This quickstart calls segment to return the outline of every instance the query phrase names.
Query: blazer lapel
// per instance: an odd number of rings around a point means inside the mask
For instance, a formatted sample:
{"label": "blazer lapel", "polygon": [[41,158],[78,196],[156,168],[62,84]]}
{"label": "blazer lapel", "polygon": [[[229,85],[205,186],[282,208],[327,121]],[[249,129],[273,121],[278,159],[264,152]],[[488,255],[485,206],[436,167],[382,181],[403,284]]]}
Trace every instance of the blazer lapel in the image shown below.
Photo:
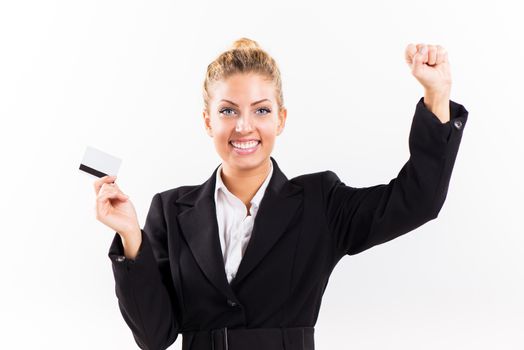
{"label": "blazer lapel", "polygon": [[214,196],[217,166],[209,179],[205,182],[176,200],[175,205],[186,205],[191,208],[180,212],[177,216],[182,232],[197,262],[209,280],[228,298],[235,298],[232,287],[238,285],[261,260],[284,232],[289,222],[302,202],[301,187],[288,181],[287,177],[283,174],[273,157],[269,157],[273,163],[273,173],[260,204],[254,223],[253,232],[235,277],[230,285],[227,280],[220,243]]}
{"label": "blazer lapel", "polygon": [[279,239],[285,231],[294,214],[300,206],[303,200],[302,191],[302,187],[289,181],[277,164],[275,160],[271,157],[274,166],[273,175],[269,182],[255,218],[253,229],[249,242],[242,259],[235,277],[231,283],[232,288],[241,283],[263,258]]}
{"label": "blazer lapel", "polygon": [[234,294],[227,280],[218,233],[218,225],[216,215],[216,209],[214,199],[214,194],[217,166],[211,176],[208,180],[191,191],[178,198],[175,202],[176,205],[187,205],[191,208],[180,212],[177,216],[182,233],[185,238],[196,261],[211,283],[229,299],[235,299]]}

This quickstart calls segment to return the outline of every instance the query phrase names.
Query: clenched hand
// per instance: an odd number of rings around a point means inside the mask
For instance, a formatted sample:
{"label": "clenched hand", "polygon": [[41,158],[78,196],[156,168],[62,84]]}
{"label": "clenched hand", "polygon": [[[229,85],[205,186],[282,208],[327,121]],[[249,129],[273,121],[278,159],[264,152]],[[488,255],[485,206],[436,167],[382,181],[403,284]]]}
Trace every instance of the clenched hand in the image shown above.
{"label": "clenched hand", "polygon": [[450,118],[449,111],[449,100],[452,82],[450,66],[446,49],[439,45],[428,45],[420,43],[421,44],[410,44],[406,47],[405,54],[405,59],[410,68],[413,75],[424,88],[425,92],[424,97],[424,102],[428,109],[432,111],[443,123],[447,122]]}

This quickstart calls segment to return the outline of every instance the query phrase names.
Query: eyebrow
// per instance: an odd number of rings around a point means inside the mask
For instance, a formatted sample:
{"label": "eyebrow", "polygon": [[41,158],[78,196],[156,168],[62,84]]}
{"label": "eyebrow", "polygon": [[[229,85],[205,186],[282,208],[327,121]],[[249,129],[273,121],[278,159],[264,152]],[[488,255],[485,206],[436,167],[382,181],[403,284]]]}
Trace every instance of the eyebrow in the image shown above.
{"label": "eyebrow", "polygon": [[[253,106],[260,103],[265,101],[269,101],[270,103],[270,100],[268,99],[263,99],[252,103],[251,106]],[[223,101],[224,101],[234,105],[237,107],[240,107],[237,104],[231,101],[224,99],[220,100]]]}

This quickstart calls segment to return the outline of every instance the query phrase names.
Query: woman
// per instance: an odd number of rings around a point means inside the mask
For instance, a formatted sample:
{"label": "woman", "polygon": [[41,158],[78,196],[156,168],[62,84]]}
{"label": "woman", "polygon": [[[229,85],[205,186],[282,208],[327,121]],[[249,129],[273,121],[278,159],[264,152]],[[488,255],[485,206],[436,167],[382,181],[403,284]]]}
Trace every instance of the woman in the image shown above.
{"label": "woman", "polygon": [[133,204],[109,175],[97,180],[94,185],[97,196],[97,219],[116,231],[109,253],[116,283],[116,292],[121,312],[140,349],[166,349],[182,334],[182,349],[287,349],[314,349],[314,330],[323,294],[332,270],[343,256],[356,254],[404,234],[437,217],[445,199],[452,170],[468,114],[463,106],[449,100],[451,79],[447,54],[441,46],[407,45],[405,56],[414,76],[423,85],[425,93],[416,106],[409,139],[410,157],[396,178],[385,184],[362,188],[347,187],[332,170],[307,174],[288,180],[271,156],[276,138],[284,128],[286,117],[279,70],[274,60],[252,40],[242,38],[209,65],[204,85],[204,125],[222,160],[209,179],[201,185],[177,187],[154,195],[143,230],[139,225]]}

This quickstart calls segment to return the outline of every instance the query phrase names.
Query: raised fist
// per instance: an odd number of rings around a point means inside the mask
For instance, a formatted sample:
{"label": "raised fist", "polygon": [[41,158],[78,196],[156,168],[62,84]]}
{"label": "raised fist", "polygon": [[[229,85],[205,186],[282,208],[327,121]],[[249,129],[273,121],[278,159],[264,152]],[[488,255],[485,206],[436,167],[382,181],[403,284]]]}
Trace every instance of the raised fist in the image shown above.
{"label": "raised fist", "polygon": [[410,44],[406,47],[405,54],[406,61],[411,69],[412,74],[421,84],[424,88],[426,92],[430,94],[449,95],[452,83],[451,74],[447,51],[441,45],[428,45],[422,44]]}

